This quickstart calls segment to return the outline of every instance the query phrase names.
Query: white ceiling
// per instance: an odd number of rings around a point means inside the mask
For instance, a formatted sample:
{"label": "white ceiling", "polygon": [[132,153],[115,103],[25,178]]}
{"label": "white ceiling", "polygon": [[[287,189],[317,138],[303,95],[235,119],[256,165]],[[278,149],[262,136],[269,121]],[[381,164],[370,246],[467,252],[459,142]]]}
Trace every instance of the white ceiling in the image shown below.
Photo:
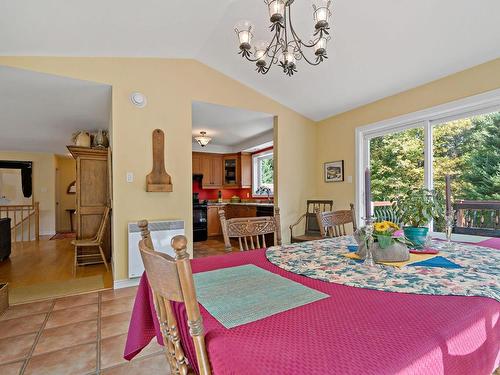
{"label": "white ceiling", "polygon": [[205,131],[212,140],[208,146],[202,149],[197,146],[196,141],[194,141],[193,149],[198,151],[221,152],[239,152],[245,150],[252,149],[265,143],[272,142],[273,138],[273,115],[241,109],[201,102],[193,102],[192,107],[192,131],[193,137],[200,135],[200,131]]}
{"label": "white ceiling", "polygon": [[[290,78],[275,68],[266,76],[257,75],[251,62],[241,61],[233,28],[238,19],[251,19],[257,27],[257,40],[268,37],[268,17],[266,8],[262,0],[219,0],[215,1],[155,0],[134,1],[130,0],[18,0],[14,1],[0,0],[0,55],[125,56],[144,56],[194,58],[246,84],[313,119],[318,120],[405,90],[487,61],[500,57],[500,35],[498,24],[500,0],[337,0],[333,2],[333,38],[329,45],[329,58],[322,66],[314,68],[299,62],[297,74]],[[310,37],[312,26],[310,0],[296,0],[292,6],[296,28],[305,40]]]}
{"label": "white ceiling", "polygon": [[61,154],[67,153],[66,145],[71,144],[71,135],[77,130],[82,129],[91,130],[108,128],[111,105],[111,87],[106,85],[7,67],[0,65],[0,151],[9,151],[47,152]]}

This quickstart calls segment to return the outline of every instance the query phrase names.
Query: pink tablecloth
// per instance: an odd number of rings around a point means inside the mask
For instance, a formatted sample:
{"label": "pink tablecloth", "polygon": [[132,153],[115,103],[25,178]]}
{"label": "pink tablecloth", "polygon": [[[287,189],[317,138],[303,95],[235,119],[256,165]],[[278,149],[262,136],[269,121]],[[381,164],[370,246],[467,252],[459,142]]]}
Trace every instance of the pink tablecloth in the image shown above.
{"label": "pink tablecloth", "polygon": [[[207,348],[214,374],[428,374],[491,374],[500,362],[500,303],[484,297],[435,296],[394,293],[355,288],[311,279],[285,271],[269,263],[265,256],[265,249],[234,254],[192,260],[193,273],[221,268],[252,264],[328,294],[329,298],[269,317],[265,319],[227,330],[200,305],[205,327]],[[154,330],[148,286],[143,276],[134,308],[124,357],[129,359],[139,352],[154,336]],[[175,310],[179,318],[181,336],[186,355],[191,362],[195,361],[194,348],[188,332],[183,304],[175,304]]]}

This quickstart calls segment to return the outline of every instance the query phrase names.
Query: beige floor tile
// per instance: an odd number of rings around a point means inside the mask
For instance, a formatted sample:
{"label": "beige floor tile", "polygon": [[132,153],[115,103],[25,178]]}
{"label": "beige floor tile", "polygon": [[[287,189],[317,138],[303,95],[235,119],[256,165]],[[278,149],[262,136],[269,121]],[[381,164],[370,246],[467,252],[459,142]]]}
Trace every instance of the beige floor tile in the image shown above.
{"label": "beige floor tile", "polygon": [[90,304],[94,304],[98,302],[98,293],[88,293],[86,294],[78,295],[62,298],[55,300],[55,304],[53,310],[58,310],[73,307]]}
{"label": "beige floor tile", "polygon": [[132,362],[105,370],[100,374],[107,375],[167,375],[171,374],[168,363],[163,354],[159,354],[151,357],[143,358],[137,360],[133,360]]}
{"label": "beige floor tile", "polygon": [[18,375],[22,366],[24,362],[25,361],[22,361],[18,362],[12,363],[5,365],[0,365],[0,374],[5,375]]}
{"label": "beige floor tile", "polygon": [[[124,334],[104,339],[101,342],[101,369],[102,369],[128,362],[123,358],[123,353],[127,336],[128,335]],[[138,354],[136,358],[139,358],[147,355],[161,352],[163,348],[153,339],[151,343]]]}
{"label": "beige floor tile", "polygon": [[103,317],[101,319],[101,338],[106,338],[112,336],[123,334],[128,332],[129,324],[130,322],[131,312],[126,312]]}
{"label": "beige floor tile", "polygon": [[38,332],[42,325],[45,319],[47,314],[38,314],[36,315],[31,315],[28,317],[24,317],[0,321],[0,339],[8,337],[16,336],[29,333]]}
{"label": "beige floor tile", "polygon": [[24,375],[76,375],[85,374],[96,370],[97,353],[96,348],[96,343],[80,345],[44,354],[33,356],[28,362]]}
{"label": "beige floor tile", "polygon": [[104,317],[125,312],[131,312],[133,307],[135,298],[136,297],[130,296],[126,297],[120,298],[104,301],[101,304],[101,317]]}
{"label": "beige floor tile", "polygon": [[78,306],[57,311],[52,312],[50,315],[45,328],[52,328],[75,323],[88,320],[96,320],[98,316],[98,306],[99,305],[95,304],[88,305]]}
{"label": "beige floor tile", "polygon": [[35,347],[33,355],[36,355],[66,348],[81,344],[95,342],[97,341],[97,320],[91,320],[89,321],[79,322],[69,326],[67,325],[49,329],[44,329]]}
{"label": "beige floor tile", "polygon": [[0,340],[0,363],[6,363],[12,361],[24,359],[28,355],[31,348],[34,342],[36,337],[36,333],[6,338]]}
{"label": "beige floor tile", "polygon": [[125,288],[118,289],[112,290],[112,289],[101,292],[101,299],[102,301],[106,301],[119,298],[135,296],[137,292],[137,286]]}
{"label": "beige floor tile", "polygon": [[52,299],[48,301],[36,302],[12,306],[2,315],[0,316],[0,320],[6,320],[26,316],[36,314],[49,312],[53,304]]}

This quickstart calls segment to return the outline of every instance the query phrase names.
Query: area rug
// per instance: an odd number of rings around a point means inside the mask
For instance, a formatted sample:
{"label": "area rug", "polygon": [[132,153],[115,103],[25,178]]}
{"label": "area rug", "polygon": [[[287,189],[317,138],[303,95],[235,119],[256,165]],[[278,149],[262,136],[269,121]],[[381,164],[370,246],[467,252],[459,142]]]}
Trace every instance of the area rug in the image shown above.
{"label": "area rug", "polygon": [[74,232],[64,232],[60,233],[57,233],[49,239],[51,240],[64,239],[68,238],[72,238],[72,239],[76,238],[76,233]]}
{"label": "area rug", "polygon": [[104,289],[104,283],[102,275],[96,275],[94,276],[85,277],[62,281],[54,281],[26,286],[11,288],[9,288],[9,301],[10,305],[33,301],[59,297],[91,291]]}

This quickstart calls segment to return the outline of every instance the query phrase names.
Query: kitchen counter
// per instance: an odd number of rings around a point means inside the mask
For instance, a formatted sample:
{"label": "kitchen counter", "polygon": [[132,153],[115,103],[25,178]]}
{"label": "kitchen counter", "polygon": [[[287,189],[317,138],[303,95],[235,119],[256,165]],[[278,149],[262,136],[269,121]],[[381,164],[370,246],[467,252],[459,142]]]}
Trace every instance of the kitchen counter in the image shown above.
{"label": "kitchen counter", "polygon": [[274,207],[274,203],[262,202],[264,203],[256,202],[237,202],[239,203],[225,202],[220,203],[218,202],[208,202],[208,206],[224,206],[228,205],[247,206],[253,206],[270,207]]}

